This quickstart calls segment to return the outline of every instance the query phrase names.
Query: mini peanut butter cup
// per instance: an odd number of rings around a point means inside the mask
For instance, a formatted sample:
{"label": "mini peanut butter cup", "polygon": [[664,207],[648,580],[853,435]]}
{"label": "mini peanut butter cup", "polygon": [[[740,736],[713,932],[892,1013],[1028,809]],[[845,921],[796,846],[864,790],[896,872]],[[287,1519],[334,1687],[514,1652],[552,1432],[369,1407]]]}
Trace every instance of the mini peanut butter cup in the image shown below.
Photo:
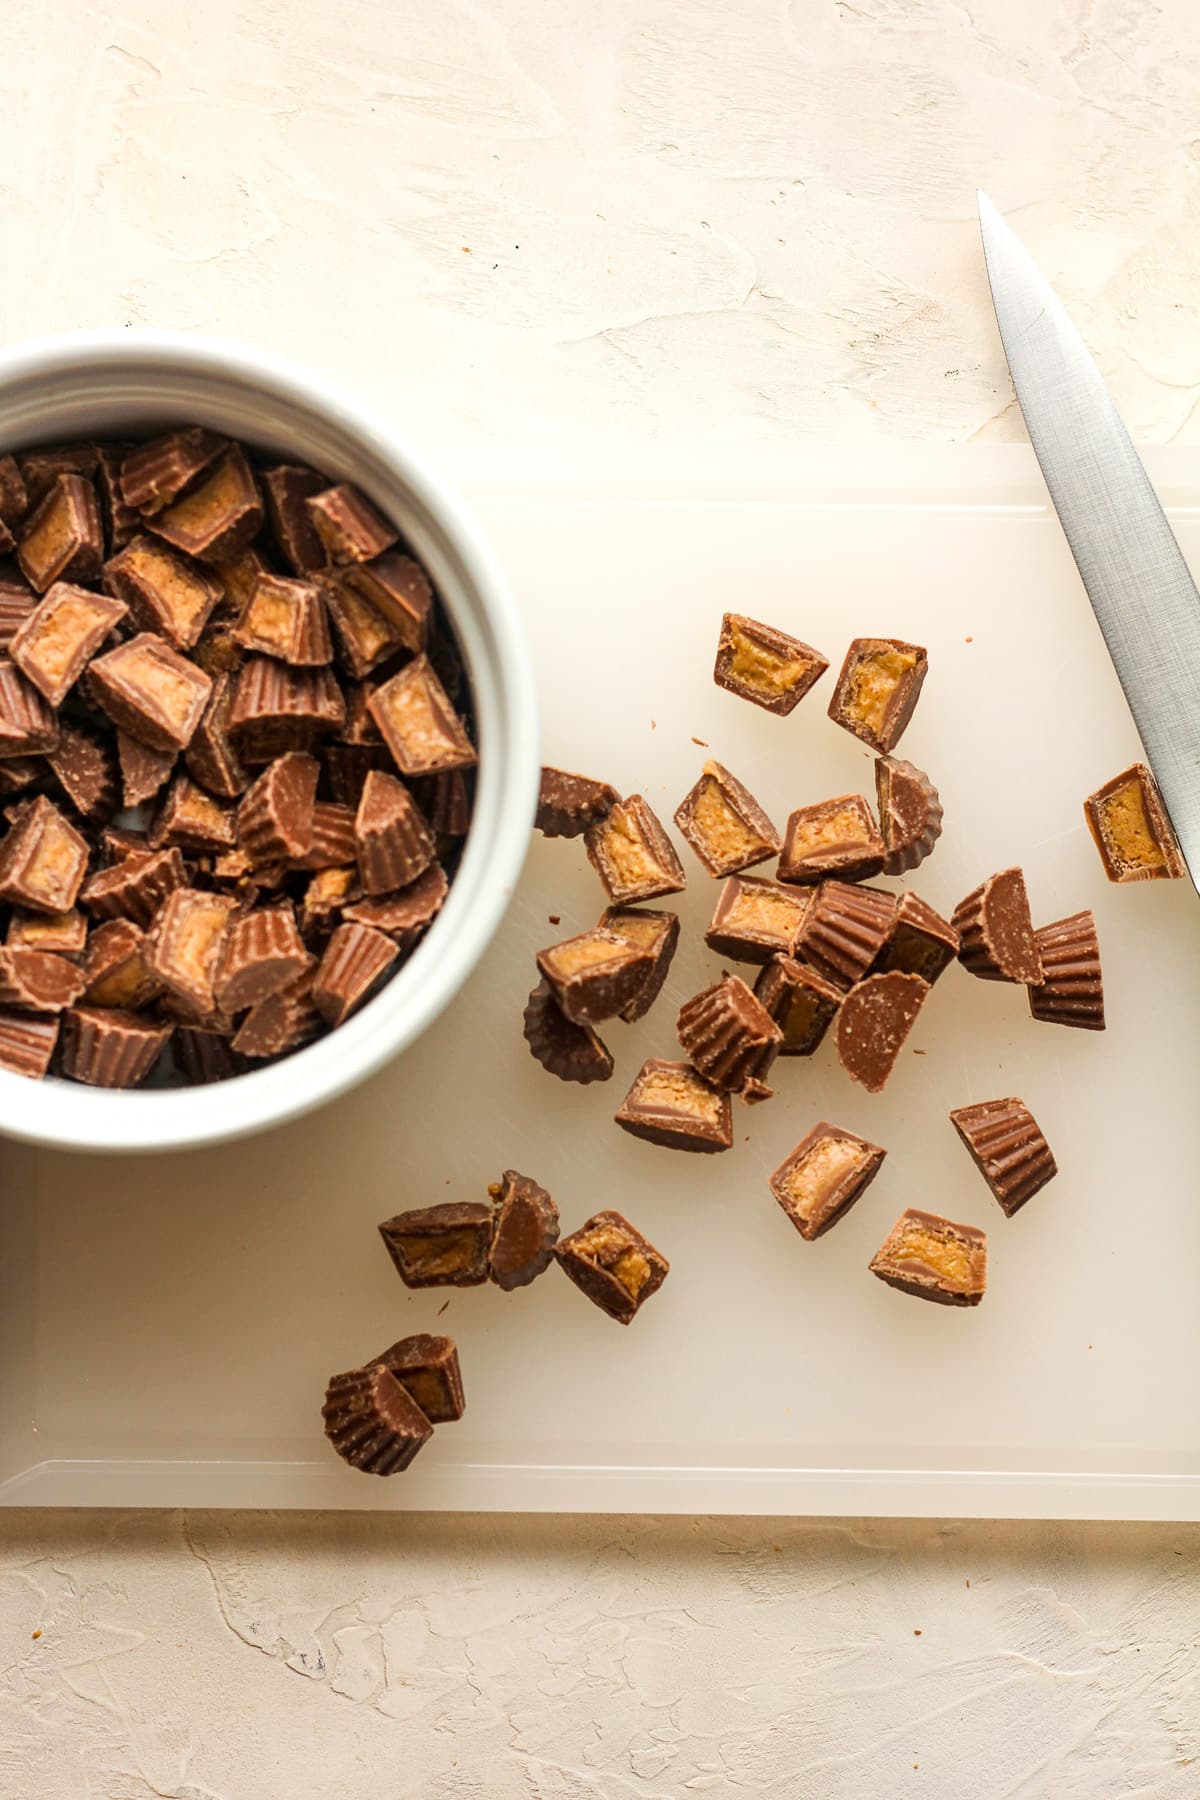
{"label": "mini peanut butter cup", "polygon": [[1113,778],[1084,801],[1085,816],[1108,880],[1121,883],[1159,879],[1178,879],[1186,875],[1186,866],[1154,775],[1144,763],[1136,763]]}
{"label": "mini peanut butter cup", "polygon": [[675,824],[709,873],[718,877],[726,877],[762,862],[779,852],[781,840],[775,827],[750,791],[719,762],[708,760],[700,777],[674,813]]}
{"label": "mini peanut butter cup", "polygon": [[410,885],[393,893],[370,898],[360,898],[361,891],[350,896],[344,908],[344,919],[373,927],[396,940],[403,951],[411,948],[429,927],[443,905],[449,890],[447,878],[440,864],[433,863]]}
{"label": "mini peanut butter cup", "polygon": [[879,1171],[887,1151],[828,1121],[819,1121],[768,1180],[772,1193],[801,1236],[807,1240],[817,1239],[839,1221],[862,1194]]}
{"label": "mini peanut butter cup", "polygon": [[900,972],[918,974],[932,985],[957,956],[961,943],[959,931],[913,892],[906,892],[901,895],[888,937],[872,967],[872,973]]}
{"label": "mini peanut butter cup", "polygon": [[118,728],[154,749],[177,752],[187,747],[205,711],[212,690],[212,679],[158,636],[144,632],[94,660],[88,666],[87,683],[93,698]]}
{"label": "mini peanut butter cup", "polygon": [[233,919],[226,934],[222,956],[213,987],[217,1006],[232,1015],[250,1008],[292,985],[314,962],[299,933],[291,905],[258,907]]}
{"label": "mini peanut butter cup", "polygon": [[939,796],[928,776],[910,762],[882,756],[875,763],[875,773],[880,829],[885,849],[883,872],[889,875],[897,875],[917,867],[932,851],[942,831],[943,811]]}
{"label": "mini peanut butter cup", "polygon": [[306,972],[291,986],[254,1006],[247,1013],[232,1041],[233,1051],[255,1060],[268,1059],[294,1051],[313,1041],[325,1031],[325,1023],[312,1001],[312,974]]}
{"label": "mini peanut butter cup", "polygon": [[685,872],[662,824],[642,795],[632,795],[614,805],[604,817],[588,828],[585,837],[586,852],[613,904],[625,905],[682,891],[686,886]]}
{"label": "mini peanut butter cup", "polygon": [[586,776],[544,765],[541,774],[535,828],[546,837],[574,838],[581,835],[591,826],[606,817],[620,797],[616,789],[605,783]]}
{"label": "mini peanut butter cup", "polygon": [[294,667],[270,657],[257,655],[249,656],[235,677],[235,688],[227,722],[229,736],[240,756],[249,763],[263,763],[294,750],[309,749],[321,738],[341,730],[346,714],[345,700],[330,667]]}
{"label": "mini peanut butter cup", "polygon": [[1009,868],[990,877],[957,905],[950,921],[960,935],[959,958],[965,968],[982,979],[1035,984],[1042,980],[1042,964],[1034,933],[1023,874],[1019,868]]}
{"label": "mini peanut butter cup", "polygon": [[89,878],[80,892],[81,905],[96,919],[128,918],[144,929],[150,926],[163,903],[172,892],[183,886],[187,878],[183,856],[177,847],[157,853],[133,850],[122,860],[99,871]]}
{"label": "mini peanut butter cup", "polygon": [[669,1272],[669,1261],[620,1213],[610,1209],[594,1214],[581,1228],[559,1241],[555,1255],[562,1270],[587,1298],[616,1321],[627,1326],[636,1316],[643,1304],[661,1287]]}
{"label": "mini peanut butter cup", "polygon": [[896,896],[869,887],[857,886],[832,879],[821,883],[796,935],[792,954],[841,989],[849,988],[866,974],[888,938],[898,905]]}
{"label": "mini peanut butter cup", "polygon": [[312,842],[304,855],[296,860],[296,867],[316,871],[353,864],[356,857],[355,812],[350,808],[336,802],[318,800],[313,807]]}
{"label": "mini peanut butter cup", "polygon": [[77,964],[62,956],[46,951],[6,946],[0,949],[0,1008],[14,1007],[37,1012],[57,1013],[74,1004],[84,991],[85,979]]}
{"label": "mini peanut butter cup", "polygon": [[184,754],[187,766],[194,779],[216,797],[236,800],[250,784],[252,778],[243,765],[229,735],[229,722],[234,699],[234,682],[230,673],[222,672],[214,675],[212,691],[203,716]]}
{"label": "mini peanut butter cup", "polygon": [[25,804],[25,810],[0,845],[0,899],[34,912],[58,914],[72,909],[83,885],[90,853],[86,840],[44,794]]}
{"label": "mini peanut butter cup", "polygon": [[18,536],[17,558],[23,574],[37,592],[42,595],[57,581],[84,583],[98,578],[104,555],[104,534],[96,493],[91,480],[72,472],[58,475],[46,496],[22,524]]}
{"label": "mini peanut butter cup", "polygon": [[329,1382],[322,1410],[325,1434],[335,1452],[350,1465],[370,1475],[389,1476],[405,1470],[432,1435],[434,1425],[388,1369],[380,1364],[332,1376]]}
{"label": "mini peanut butter cup", "polygon": [[685,1004],[678,1017],[678,1039],[696,1070],[716,1087],[730,1092],[741,1093],[750,1082],[763,1083],[784,1038],[780,1027],[739,976],[729,975]]}
{"label": "mini peanut butter cup", "polygon": [[76,811],[90,823],[107,821],[120,805],[117,759],[114,755],[111,740],[80,724],[73,723],[61,726],[57,746],[47,753],[46,761],[59,785]]}
{"label": "mini peanut butter cup", "polygon": [[1055,1176],[1058,1168],[1042,1131],[1023,1101],[1011,1096],[951,1110],[949,1118],[1005,1214],[1011,1217]]}
{"label": "mini peanut butter cup", "polygon": [[77,908],[56,914],[37,914],[16,909],[10,916],[5,941],[8,947],[34,949],[48,951],[78,960],[83,954],[88,942],[87,920]]}
{"label": "mini peanut butter cup", "polygon": [[38,507],[51,491],[61,475],[77,475],[90,479],[95,475],[98,465],[98,446],[92,440],[73,444],[35,447],[17,454],[16,461],[25,496],[24,505],[18,516],[23,518]]}
{"label": "mini peanut butter cup", "polygon": [[172,1033],[173,1025],[120,1009],[77,1006],[64,1015],[62,1033],[63,1072],[74,1080],[106,1089],[122,1089],[137,1086],[150,1074]]}
{"label": "mini peanut butter cup", "polygon": [[121,468],[131,446],[120,443],[104,443],[97,446],[97,462],[94,479],[102,517],[106,547],[110,554],[123,548],[138,532],[140,525],[139,514],[125,501],[120,483]]}
{"label": "mini peanut butter cup", "polygon": [[795,637],[746,616],[727,613],[723,617],[713,678],[717,685],[782,717],[790,713],[829,666],[827,661],[819,652]]}
{"label": "mini peanut butter cup", "polygon": [[664,986],[679,941],[680,923],[678,914],[646,908],[614,906],[607,909],[599,922],[600,929],[616,934],[649,954],[652,960],[635,993],[620,1011],[620,1017],[626,1022],[634,1022],[647,1014]]}
{"label": "mini peanut butter cup", "polygon": [[409,1209],[379,1224],[378,1230],[400,1278],[410,1288],[441,1286],[465,1287],[485,1284],[488,1279],[488,1262],[496,1221],[496,1211],[490,1203],[450,1202],[421,1208]]}
{"label": "mini peanut butter cup", "polygon": [[38,603],[38,596],[25,583],[8,579],[0,579],[0,651],[6,656],[17,633],[32,614]]}
{"label": "mini peanut butter cup", "polygon": [[436,837],[408,789],[397,778],[373,769],[366,777],[354,824],[356,855],[366,896],[388,894],[413,883],[434,858]]}
{"label": "mini peanut butter cup", "polygon": [[214,985],[222,960],[229,926],[238,904],[232,896],[190,888],[177,888],[166,898],[147,935],[143,957],[148,970],[160,980],[163,986],[202,1018],[212,1013],[216,1002]]}
{"label": "mini peanut butter cup", "polygon": [[237,815],[238,842],[256,868],[264,868],[279,862],[289,863],[301,860],[312,846],[316,789],[320,770],[314,757],[295,750],[276,759],[252,785],[241,800]]}
{"label": "mini peanut butter cup", "polygon": [[987,1270],[987,1246],[984,1232],[914,1208],[903,1213],[869,1265],[871,1272],[887,1284],[908,1295],[948,1306],[976,1306],[985,1294]]}
{"label": "mini peanut butter cup", "polygon": [[725,882],[704,939],[711,949],[734,960],[764,963],[777,954],[790,954],[814,900],[811,889],[798,889],[757,877],[735,876]]}
{"label": "mini peanut butter cup", "polygon": [[1042,980],[1028,989],[1031,1015],[1037,1020],[1088,1030],[1105,1030],[1105,1021],[1101,958],[1093,913],[1087,909],[1041,928],[1034,936],[1042,969]]}
{"label": "mini peanut butter cup", "polygon": [[370,997],[396,960],[399,952],[397,944],[383,933],[361,923],[343,922],[334,932],[322,956],[314,977],[312,997],[317,1010],[330,1026],[339,1026]]}
{"label": "mini peanut butter cup", "polygon": [[265,573],[258,577],[248,602],[233,631],[234,638],[247,651],[273,657],[289,665],[305,667],[326,665],[332,661],[333,650],[325,604],[321,588],[311,580]]}
{"label": "mini peanut butter cup", "polygon": [[259,479],[264,501],[268,527],[280,554],[288,568],[297,576],[324,569],[328,558],[307,510],[306,501],[327,487],[327,480],[315,471],[301,465],[280,465],[261,471]]}
{"label": "mini peanut butter cup", "polygon": [[57,717],[43,696],[11,661],[0,659],[0,759],[21,758],[53,750],[59,740],[60,732]]}
{"label": "mini peanut butter cup", "polygon": [[371,694],[367,705],[402,775],[411,777],[473,766],[478,759],[464,726],[427,656],[421,654]]}
{"label": "mini peanut butter cup", "polygon": [[614,1067],[612,1055],[591,1026],[570,1021],[561,1010],[547,982],[542,980],[530,995],[523,1016],[523,1031],[532,1055],[547,1071],[562,1080],[584,1085],[611,1078]]}
{"label": "mini peanut butter cup", "polygon": [[225,448],[226,441],[205,427],[189,427],[172,431],[131,449],[122,460],[120,470],[120,491],[125,504],[136,512],[149,515],[160,511],[178,497],[188,485],[208,467]]}
{"label": "mini peanut butter cup", "polygon": [[233,1050],[228,1036],[219,1031],[202,1027],[181,1025],[176,1028],[171,1041],[172,1056],[177,1068],[190,1084],[205,1085],[229,1079],[243,1072],[247,1065]]}
{"label": "mini peanut butter cup", "polygon": [[119,730],[116,735],[123,804],[126,808],[137,808],[154,798],[167,783],[178,759],[178,751],[154,749]]}
{"label": "mini peanut butter cup", "polygon": [[561,1010],[575,1024],[600,1023],[621,1013],[637,996],[652,967],[651,952],[623,936],[598,927],[538,952],[536,959],[541,976],[548,983]]}
{"label": "mini peanut butter cup", "polygon": [[36,1015],[8,1009],[0,1009],[0,1068],[30,1079],[40,1080],[47,1074],[59,1038],[61,1020],[59,1015]]}
{"label": "mini peanut butter cup", "polygon": [[328,487],[306,499],[305,506],[310,520],[330,562],[336,565],[364,563],[386,551],[398,540],[398,534],[358,490],[347,484]]}
{"label": "mini peanut butter cup", "polygon": [[53,584],[13,636],[9,650],[10,657],[53,708],[58,708],[81,676],[88,662],[127,612],[124,602],[62,580]]}
{"label": "mini peanut butter cup", "polygon": [[263,522],[263,506],[249,463],[239,445],[229,445],[210,463],[193,486],[159,512],[146,516],[150,529],[180,551],[206,562],[225,560],[235,556],[252,542]]}
{"label": "mini peanut butter cup", "polygon": [[892,1072],[904,1044],[929,993],[930,984],[917,975],[897,972],[871,975],[855,985],[845,997],[837,1014],[836,1041],[838,1058],[848,1075],[873,1093],[881,1091]]}
{"label": "mini peanut butter cup", "polygon": [[866,879],[881,872],[885,846],[866,799],[861,795],[850,794],[795,810],[789,817],[778,872],[779,881],[800,884],[816,883],[834,875],[846,882]]}
{"label": "mini peanut butter cup", "polygon": [[495,1208],[494,1228],[489,1251],[488,1277],[504,1290],[511,1291],[529,1284],[551,1264],[559,1234],[559,1211],[550,1194],[535,1181],[509,1169],[488,1191]]}
{"label": "mini peanut butter cup", "polygon": [[322,589],[326,608],[337,642],[339,659],[354,677],[360,681],[378,666],[409,646],[401,629],[364,595],[351,586],[344,574],[332,573],[323,580]]}
{"label": "mini peanut butter cup", "polygon": [[188,651],[196,645],[225,590],[214,572],[149,535],[140,535],[104,565],[104,583],[109,593],[119,597],[140,629],[163,634],[177,650]]}
{"label": "mini peanut butter cup", "polygon": [[813,969],[784,955],[776,955],[761,970],[754,988],[755,996],[782,1031],[781,1055],[811,1055],[819,1046],[843,999],[843,992]]}
{"label": "mini peanut butter cup", "polygon": [[145,958],[146,939],[144,930],[130,919],[111,919],[95,929],[89,940],[83,966],[83,976],[86,984],[83,995],[84,1003],[92,1007],[115,1007],[138,1012],[164,991],[160,979],[148,969]]}
{"label": "mini peanut butter cup", "polygon": [[857,638],[849,646],[828,711],[829,717],[882,755],[890,753],[910,721],[927,673],[928,662],[926,649],[898,640],[878,638]]}
{"label": "mini peanut butter cup", "polygon": [[411,557],[389,550],[367,561],[348,564],[337,571],[335,579],[339,590],[357,595],[382,615],[397,634],[403,647],[416,654],[430,647],[433,592],[429,578],[422,566]]}
{"label": "mini peanut butter cup", "polygon": [[450,1337],[420,1333],[406,1337],[371,1359],[371,1363],[386,1368],[415,1402],[433,1425],[454,1422],[463,1416],[465,1406],[462,1379],[456,1345]]}
{"label": "mini peanut butter cup", "polygon": [[712,1084],[688,1063],[649,1059],[642,1067],[615,1116],[616,1122],[630,1133],[658,1146],[700,1153],[713,1153],[730,1148],[733,1140],[730,1094]]}

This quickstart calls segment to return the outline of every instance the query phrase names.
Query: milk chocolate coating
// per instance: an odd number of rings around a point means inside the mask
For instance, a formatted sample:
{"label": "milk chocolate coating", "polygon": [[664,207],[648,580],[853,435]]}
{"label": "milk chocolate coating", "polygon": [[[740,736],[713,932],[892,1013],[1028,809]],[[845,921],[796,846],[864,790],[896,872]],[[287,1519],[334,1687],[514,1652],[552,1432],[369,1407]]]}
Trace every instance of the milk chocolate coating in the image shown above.
{"label": "milk chocolate coating", "polygon": [[559,1234],[559,1215],[557,1206],[546,1190],[533,1180],[512,1170],[504,1171],[501,1181],[488,1189],[495,1206],[495,1225],[489,1255],[489,1277],[501,1288],[509,1291],[529,1284],[551,1264]]}
{"label": "milk chocolate coating", "polygon": [[956,906],[951,923],[960,933],[959,959],[972,974],[984,979],[1036,984],[1042,980],[1042,964],[1032,925],[1023,874],[1019,868],[1009,868],[990,877]]}
{"label": "milk chocolate coating", "polygon": [[619,1212],[607,1209],[593,1216],[580,1229],[560,1241],[556,1253],[561,1268],[586,1297],[619,1323],[629,1325],[647,1299],[660,1289],[670,1269],[666,1258]]}
{"label": "milk chocolate coating", "polygon": [[545,836],[572,838],[582,835],[589,827],[605,817],[620,797],[616,789],[607,784],[588,777],[547,766],[542,768],[535,828]]}
{"label": "milk chocolate coating", "polygon": [[1154,775],[1144,763],[1136,763],[1113,778],[1084,801],[1085,816],[1108,880],[1121,883],[1159,879],[1180,879],[1188,872]]}
{"label": "milk chocolate coating", "polygon": [[852,1133],[825,1120],[818,1122],[768,1180],[773,1194],[803,1239],[814,1240],[832,1228],[856,1202],[879,1171],[887,1151]]}
{"label": "milk chocolate coating", "polygon": [[842,990],[850,987],[867,973],[889,936],[899,903],[895,895],[871,888],[856,886],[832,879],[821,883],[796,937],[792,955],[811,966]]}
{"label": "milk chocolate coating", "polygon": [[873,1093],[881,1090],[887,1082],[922,1005],[930,991],[930,984],[918,975],[894,972],[867,976],[848,992],[837,1015],[836,1037],[838,1057],[847,1073]]}
{"label": "milk chocolate coating", "polygon": [[828,667],[827,659],[799,639],[746,616],[728,613],[723,616],[714,671],[715,684],[779,716],[788,716]]}
{"label": "milk chocolate coating", "polygon": [[705,763],[702,775],[675,811],[675,823],[709,873],[724,878],[766,860],[780,851],[780,837],[770,819],[749,790],[721,764],[711,759]]}
{"label": "milk chocolate coating", "polygon": [[1042,1132],[1026,1105],[1014,1096],[967,1106],[951,1111],[949,1116],[964,1144],[1006,1216],[1012,1216],[1055,1176],[1058,1167]]}
{"label": "milk chocolate coating", "polygon": [[624,1130],[655,1145],[697,1153],[713,1153],[730,1148],[733,1140],[730,1095],[710,1083],[688,1063],[649,1059],[643,1066],[614,1117]]}
{"label": "milk chocolate coating", "polygon": [[562,1012],[547,982],[542,980],[530,995],[523,1016],[524,1035],[533,1056],[548,1072],[563,1080],[585,1085],[610,1078],[614,1067],[612,1056],[590,1025],[573,1023]]}
{"label": "milk chocolate coating", "polygon": [[494,1209],[490,1204],[463,1202],[412,1209],[382,1222],[377,1228],[403,1282],[409,1287],[481,1285],[488,1280],[489,1256],[496,1222]]}
{"label": "milk chocolate coating", "polygon": [[325,1433],[333,1449],[349,1464],[367,1473],[386,1477],[406,1469],[432,1434],[433,1425],[423,1411],[385,1366],[378,1364],[330,1377],[322,1410]]}
{"label": "milk chocolate coating", "polygon": [[709,948],[734,960],[763,963],[777,954],[791,954],[814,900],[812,890],[792,888],[776,882],[749,876],[734,876],[725,882],[705,938]]}
{"label": "milk chocolate coating", "polygon": [[604,818],[589,827],[584,840],[587,853],[613,904],[629,904],[682,891],[687,883],[681,863],[660,821],[643,797],[635,794],[613,806]]}
{"label": "milk chocolate coating", "polygon": [[629,907],[609,907],[599,921],[600,929],[614,933],[649,953],[652,961],[636,992],[621,1010],[619,1016],[626,1022],[634,1022],[648,1013],[665,984],[679,940],[680,922],[677,914],[653,909]]}
{"label": "milk chocolate coating", "polygon": [[778,1050],[781,1055],[811,1055],[819,1046],[843,999],[843,992],[814,970],[786,956],[777,955],[762,968],[753,990],[760,1003],[780,1028],[783,1038]]}
{"label": "milk chocolate coating", "polygon": [[[872,1273],[901,1292],[944,1305],[971,1306],[980,1304],[986,1288],[987,1260],[986,1236],[983,1232],[916,1209],[910,1209],[903,1214],[869,1265]],[[929,1260],[919,1241],[924,1238],[947,1247],[950,1268],[940,1268]]]}
{"label": "milk chocolate coating", "polygon": [[927,673],[928,661],[926,649],[898,640],[859,637],[850,644],[828,711],[830,718],[881,754],[890,754],[910,721]]}
{"label": "milk chocolate coating", "polygon": [[913,892],[901,894],[888,937],[872,967],[872,973],[902,972],[919,975],[932,985],[957,956],[961,943],[959,931]]}
{"label": "milk chocolate coating", "polygon": [[939,797],[928,776],[910,762],[882,756],[875,763],[875,775],[880,829],[885,849],[882,871],[890,876],[904,873],[918,866],[932,851],[943,829],[943,809]]}
{"label": "milk chocolate coating", "polygon": [[419,1332],[400,1340],[371,1360],[370,1364],[384,1367],[405,1390],[432,1424],[455,1422],[463,1416],[465,1405],[462,1379],[456,1345],[450,1337]]}
{"label": "milk chocolate coating", "polygon": [[779,881],[800,884],[815,883],[834,875],[847,882],[867,879],[881,872],[884,855],[883,841],[864,796],[850,794],[794,811],[789,818],[778,871]]}
{"label": "milk chocolate coating", "polygon": [[536,953],[537,967],[567,1019],[576,1024],[598,1024],[619,1014],[636,999],[653,966],[650,951],[615,933],[596,928]]}
{"label": "milk chocolate coating", "polygon": [[1031,1014],[1035,1019],[1082,1029],[1105,1030],[1105,1016],[1100,951],[1093,915],[1088,909],[1041,928],[1034,936],[1042,971],[1042,981],[1028,988]]}
{"label": "milk chocolate coating", "polygon": [[679,1041],[695,1069],[713,1085],[729,1092],[741,1093],[750,1082],[763,1083],[782,1042],[782,1029],[740,978],[729,975],[685,1004],[678,1017]]}

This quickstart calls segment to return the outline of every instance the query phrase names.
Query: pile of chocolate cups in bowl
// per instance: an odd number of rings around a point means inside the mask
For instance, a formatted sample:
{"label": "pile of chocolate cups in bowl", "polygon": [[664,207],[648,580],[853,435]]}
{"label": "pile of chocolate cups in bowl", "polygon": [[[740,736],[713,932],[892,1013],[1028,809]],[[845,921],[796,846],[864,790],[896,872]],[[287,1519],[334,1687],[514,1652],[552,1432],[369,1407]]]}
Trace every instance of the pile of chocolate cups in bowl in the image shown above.
{"label": "pile of chocolate cups in bowl", "polygon": [[209,1144],[280,1124],[338,1096],[411,1045],[453,998],[489,944],[515,884],[529,839],[539,780],[535,689],[520,622],[498,565],[453,493],[390,423],[319,378],[246,347],[178,333],[120,332],[28,341],[0,355],[0,468],[13,472],[0,573],[0,904],[0,1132],[33,1143],[90,1151],[167,1150]]}

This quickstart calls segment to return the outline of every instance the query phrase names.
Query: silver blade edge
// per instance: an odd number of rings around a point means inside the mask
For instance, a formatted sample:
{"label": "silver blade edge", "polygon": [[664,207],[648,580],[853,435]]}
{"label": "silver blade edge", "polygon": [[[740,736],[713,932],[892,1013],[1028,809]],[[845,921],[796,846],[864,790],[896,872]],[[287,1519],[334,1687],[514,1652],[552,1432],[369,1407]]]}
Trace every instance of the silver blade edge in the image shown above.
{"label": "silver blade edge", "polygon": [[982,191],[978,203],[985,258],[997,321],[1018,399],[1038,461],[1162,793],[1194,883],[1200,892],[1200,594],[1142,463],[1091,356],[1059,300],[1021,242]]}

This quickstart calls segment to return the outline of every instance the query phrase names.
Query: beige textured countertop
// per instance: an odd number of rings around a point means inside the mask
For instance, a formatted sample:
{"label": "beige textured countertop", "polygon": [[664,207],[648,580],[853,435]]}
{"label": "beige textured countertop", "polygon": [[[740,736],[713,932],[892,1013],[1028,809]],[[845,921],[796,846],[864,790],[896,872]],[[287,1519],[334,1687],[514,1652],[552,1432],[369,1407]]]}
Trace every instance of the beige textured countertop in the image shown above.
{"label": "beige textured countertop", "polygon": [[[1199,11],[1183,0],[626,0],[551,8],[532,0],[212,0],[200,7],[169,0],[1,0],[1,335],[126,322],[221,330],[325,366],[390,408],[463,479],[537,468],[784,469],[795,440],[891,435],[962,441],[1020,436],[988,307],[972,215],[977,182],[1014,216],[1094,347],[1136,437],[1200,441]],[[1192,1800],[1200,1790],[1197,1529],[521,1519],[11,1514],[0,1518],[0,1800],[648,1800],[741,1793],[769,1800],[1071,1800]]]}

